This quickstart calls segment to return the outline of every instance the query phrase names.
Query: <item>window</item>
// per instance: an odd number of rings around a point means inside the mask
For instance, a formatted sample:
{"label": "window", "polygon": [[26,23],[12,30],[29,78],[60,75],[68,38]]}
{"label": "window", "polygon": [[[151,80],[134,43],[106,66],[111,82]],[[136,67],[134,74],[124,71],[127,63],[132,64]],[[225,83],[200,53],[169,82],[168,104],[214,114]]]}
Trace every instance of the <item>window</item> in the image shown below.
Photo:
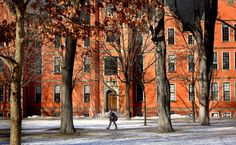
{"label": "window", "polygon": [[84,102],[89,102],[90,100],[90,86],[89,85],[85,85],[84,88]]}
{"label": "window", "polygon": [[38,57],[37,57],[36,62],[35,66],[36,64],[35,68],[36,74],[41,74],[42,68],[42,63],[41,56],[40,56]]}
{"label": "window", "polygon": [[35,101],[36,103],[40,103],[41,101],[41,96],[42,90],[41,85],[36,85],[36,90]]}
{"label": "window", "polygon": [[195,97],[195,86],[194,86],[191,84],[190,83],[188,89],[189,89],[188,93],[189,91],[189,101],[193,101],[193,97]]}
{"label": "window", "polygon": [[193,35],[189,34],[191,35],[188,35],[188,43],[189,45],[193,45],[194,43],[194,39]]}
{"label": "window", "polygon": [[222,38],[223,42],[228,42],[229,40],[229,26],[225,24],[222,24]]}
{"label": "window", "polygon": [[224,101],[230,101],[230,83],[229,82],[225,82],[224,84],[223,82],[223,95]]}
{"label": "window", "polygon": [[115,41],[118,45],[120,43],[120,39],[119,35],[115,34],[115,32],[111,31],[107,31],[106,34],[106,42],[114,43]]}
{"label": "window", "polygon": [[84,9],[82,9],[81,12],[79,20],[79,23],[82,24],[90,25],[90,12],[88,10]]}
{"label": "window", "polygon": [[143,71],[143,55],[138,55],[137,60],[137,69],[139,73],[142,73]]}
{"label": "window", "polygon": [[90,38],[86,37],[84,40],[84,47],[86,47],[86,48],[90,46]]}
{"label": "window", "polygon": [[61,58],[59,57],[55,57],[54,60],[54,73],[61,73]]}
{"label": "window", "polygon": [[141,85],[142,84],[137,84],[136,87],[136,91],[137,95],[136,93],[136,99],[138,102],[142,102],[143,100],[143,89]]}
{"label": "window", "polygon": [[55,49],[56,48],[60,48],[61,46],[61,36],[59,35],[55,35],[54,40]]}
{"label": "window", "polygon": [[175,70],[175,55],[168,55],[168,68],[169,72],[174,72]]}
{"label": "window", "polygon": [[211,83],[211,100],[216,101],[218,101],[218,83]]}
{"label": "window", "polygon": [[110,57],[106,57],[105,60],[105,75],[117,75],[117,64],[118,66],[117,61],[117,57],[112,56]]}
{"label": "window", "polygon": [[2,85],[0,85],[0,102],[3,102],[4,100],[4,86]]}
{"label": "window", "polygon": [[229,69],[229,52],[223,52],[223,69]]}
{"label": "window", "polygon": [[188,54],[188,67],[190,72],[193,72],[195,69],[194,57],[191,53],[189,56]]}
{"label": "window", "polygon": [[170,101],[176,101],[176,89],[175,84],[170,84]]}
{"label": "window", "polygon": [[168,43],[169,45],[173,45],[174,43],[174,29],[172,28],[168,28]]}
{"label": "window", "polygon": [[228,4],[233,4],[234,2],[234,0],[227,0]]}
{"label": "window", "polygon": [[143,44],[143,37],[141,33],[137,33],[136,42],[136,43],[138,46],[142,46]]}
{"label": "window", "polygon": [[211,115],[212,118],[219,118],[219,112],[212,112]]}
{"label": "window", "polygon": [[217,69],[218,65],[218,57],[217,52],[214,52],[213,57],[213,62],[212,67],[213,69]]}
{"label": "window", "polygon": [[4,61],[3,63],[2,59],[0,59],[0,72],[3,72],[4,70]]}
{"label": "window", "polygon": [[234,41],[236,41],[236,24],[234,24]]}
{"label": "window", "polygon": [[115,11],[115,7],[112,5],[107,5],[106,8],[106,15],[109,16],[113,15]]}
{"label": "window", "polygon": [[83,64],[83,68],[84,72],[90,72],[90,66],[89,57],[88,56],[84,56]]}
{"label": "window", "polygon": [[224,118],[231,118],[231,113],[229,112],[224,112],[223,115]]}
{"label": "window", "polygon": [[235,65],[235,70],[236,68],[236,51],[234,55],[235,63],[234,61]]}
{"label": "window", "polygon": [[60,102],[60,85],[55,85],[54,88],[54,102]]}

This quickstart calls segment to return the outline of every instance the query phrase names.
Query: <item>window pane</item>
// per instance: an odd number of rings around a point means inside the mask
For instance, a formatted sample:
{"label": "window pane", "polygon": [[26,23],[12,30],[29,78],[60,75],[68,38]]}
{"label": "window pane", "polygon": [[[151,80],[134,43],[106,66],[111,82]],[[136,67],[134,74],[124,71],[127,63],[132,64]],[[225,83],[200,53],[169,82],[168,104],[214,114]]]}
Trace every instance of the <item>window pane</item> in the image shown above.
{"label": "window pane", "polygon": [[61,71],[61,58],[59,57],[55,57],[54,62],[54,72],[56,73],[60,73]]}
{"label": "window pane", "polygon": [[174,84],[170,84],[170,99],[171,101],[175,101],[176,99],[175,89],[175,85]]}
{"label": "window pane", "polygon": [[190,71],[194,71],[195,69],[194,56],[191,54],[189,55],[188,56],[189,70]]}
{"label": "window pane", "polygon": [[218,83],[211,83],[211,100],[217,101],[218,99]]}
{"label": "window pane", "polygon": [[189,84],[189,101],[192,101],[193,99],[194,96],[195,98],[195,87],[192,86],[192,84]]}
{"label": "window pane", "polygon": [[228,25],[224,24],[222,24],[222,36],[223,42],[226,41],[226,42],[229,41],[229,29]]}
{"label": "window pane", "polygon": [[55,35],[54,40],[55,49],[56,48],[60,48],[61,44],[61,36],[59,35]]}
{"label": "window pane", "polygon": [[60,102],[60,86],[59,85],[55,85],[54,88],[54,101],[56,102]]}
{"label": "window pane", "polygon": [[2,59],[0,59],[0,72],[3,72],[4,70],[4,61],[3,63]]}
{"label": "window pane", "polygon": [[90,72],[90,67],[89,58],[90,57],[86,56],[85,55],[83,63],[84,67],[84,72]]}
{"label": "window pane", "polygon": [[90,38],[85,38],[84,41],[84,47],[89,47],[90,45]]}
{"label": "window pane", "polygon": [[36,85],[36,95],[35,102],[41,102],[41,85]]}
{"label": "window pane", "polygon": [[229,52],[223,52],[223,69],[229,69]]}
{"label": "window pane", "polygon": [[171,72],[175,71],[175,55],[169,55],[168,58],[168,63],[169,61],[168,66],[169,72]]}
{"label": "window pane", "polygon": [[85,85],[84,88],[84,102],[89,102],[90,100],[90,86],[89,85]]}
{"label": "window pane", "polygon": [[0,85],[0,102],[3,102],[4,100],[4,86],[2,85]]}
{"label": "window pane", "polygon": [[169,45],[173,45],[174,43],[174,29],[173,28],[169,28],[168,31],[168,43]]}
{"label": "window pane", "polygon": [[117,64],[118,66],[117,61],[117,57],[106,57],[105,60],[105,75],[117,75]]}
{"label": "window pane", "polygon": [[224,83],[223,84],[223,88],[224,94],[223,92],[224,98],[225,101],[229,101],[230,99],[230,83],[228,82]]}
{"label": "window pane", "polygon": [[213,69],[217,69],[217,60],[218,62],[217,52],[214,52],[213,59],[213,63],[212,67]]}
{"label": "window pane", "polygon": [[188,35],[188,44],[194,44],[194,39],[193,35]]}

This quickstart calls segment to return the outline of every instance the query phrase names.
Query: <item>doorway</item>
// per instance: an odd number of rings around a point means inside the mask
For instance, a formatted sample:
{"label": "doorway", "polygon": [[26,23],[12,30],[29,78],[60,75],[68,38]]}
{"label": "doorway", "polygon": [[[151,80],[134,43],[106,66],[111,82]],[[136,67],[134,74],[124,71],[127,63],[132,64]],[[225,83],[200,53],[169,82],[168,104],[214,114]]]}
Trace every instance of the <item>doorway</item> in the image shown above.
{"label": "doorway", "polygon": [[106,109],[107,113],[111,108],[113,110],[111,111],[117,112],[117,96],[116,92],[114,92],[110,90],[108,90],[106,94],[107,100],[107,105],[106,103],[107,107],[107,111]]}

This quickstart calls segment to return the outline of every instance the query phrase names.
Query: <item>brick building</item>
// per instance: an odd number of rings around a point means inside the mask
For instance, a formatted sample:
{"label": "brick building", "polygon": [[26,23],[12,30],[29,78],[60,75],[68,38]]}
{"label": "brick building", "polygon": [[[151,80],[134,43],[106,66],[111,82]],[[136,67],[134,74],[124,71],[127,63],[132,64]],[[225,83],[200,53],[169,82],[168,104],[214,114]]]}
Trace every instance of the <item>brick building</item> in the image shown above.
{"label": "brick building", "polygon": [[[96,35],[103,36],[98,42],[96,37],[87,38],[78,42],[74,74],[75,78],[75,84],[73,92],[73,111],[75,116],[79,115],[94,116],[98,114],[106,112],[111,108],[121,114],[125,112],[126,103],[125,94],[125,86],[119,78],[123,77],[119,69],[120,63],[117,58],[118,54],[113,50],[110,56],[104,51],[114,49],[110,44],[113,40],[109,33],[105,33],[97,30]],[[175,20],[172,16],[168,15],[165,22],[166,39],[167,49],[167,71],[170,82],[171,100],[171,109],[173,113],[191,115],[193,97],[195,97],[195,105],[198,115],[198,96],[200,85],[197,80],[198,68],[198,59],[196,45],[193,35],[182,26],[182,24]],[[34,70],[33,77],[35,79],[30,79],[24,86],[22,104],[24,116],[36,115],[49,116],[60,116],[60,96],[61,74],[61,53],[60,49],[64,44],[64,40],[59,36],[55,36],[53,42],[47,42],[45,39],[40,46],[37,41],[30,43],[30,47],[38,49],[41,53],[33,60],[34,65],[27,64],[24,71],[29,69]],[[236,43],[236,30],[220,21],[216,21],[215,33],[214,60],[213,64],[214,70],[211,88],[210,117],[236,117],[236,50],[234,50]],[[135,64],[132,75],[134,79],[131,84],[130,99],[131,116],[142,115],[144,106],[142,88],[135,77],[138,71]],[[9,116],[10,109],[9,106],[9,94],[10,90],[8,81],[4,79],[6,74],[7,70],[2,61],[0,59],[0,74],[1,78],[0,87],[0,116],[4,117]],[[236,3],[234,0],[219,0],[218,18],[226,22],[236,28],[236,15],[234,15]],[[156,87],[155,80],[145,84],[145,88],[147,107],[147,116],[153,116],[157,114],[157,102]],[[155,64],[151,63],[153,59],[155,50],[148,54],[137,57],[143,69],[150,65],[145,72],[144,79],[150,79],[155,78]],[[109,6],[97,10],[95,14],[87,15],[84,18],[92,25],[98,21],[102,21],[106,15],[110,13]],[[154,45],[148,45],[150,41],[148,34],[143,34],[139,36],[142,43],[141,47],[147,47],[151,49]],[[187,9],[183,9],[191,14],[192,8],[187,6]],[[191,86],[191,80],[196,80],[195,87]],[[127,33],[124,37],[128,38],[131,34]],[[91,50],[96,53],[90,54]],[[204,19],[204,13],[201,18]],[[130,32],[126,28],[126,32]],[[186,18],[191,19],[191,16]]]}

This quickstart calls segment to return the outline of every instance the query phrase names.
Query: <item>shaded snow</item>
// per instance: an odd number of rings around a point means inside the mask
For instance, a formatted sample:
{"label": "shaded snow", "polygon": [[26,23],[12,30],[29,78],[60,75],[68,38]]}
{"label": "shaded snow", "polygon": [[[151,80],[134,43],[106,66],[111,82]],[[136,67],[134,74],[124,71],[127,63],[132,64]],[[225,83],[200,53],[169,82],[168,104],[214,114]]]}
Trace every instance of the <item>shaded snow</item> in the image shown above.
{"label": "shaded snow", "polygon": [[[147,122],[149,126],[143,126],[143,117],[135,117],[130,120],[120,118],[117,122],[118,126],[118,130],[114,130],[114,126],[113,125],[110,131],[105,129],[109,123],[108,119],[103,119],[79,118],[74,119],[74,123],[75,127],[80,134],[73,135],[72,137],[68,136],[67,137],[63,136],[56,137],[52,134],[58,134],[58,130],[60,126],[60,119],[49,119],[39,118],[35,117],[23,120],[22,125],[23,130],[22,131],[23,135],[22,140],[22,145],[123,145],[127,144],[138,145],[183,145],[187,144],[192,145],[236,145],[236,120],[211,120],[211,126],[199,126],[198,123],[192,123],[189,117],[185,116],[176,115],[172,116],[172,120],[175,131],[174,133],[159,133],[157,128],[158,126],[158,118],[156,117],[148,118]],[[6,141],[2,142],[1,138],[6,136],[1,136],[1,130],[9,129],[9,120],[0,120],[0,144],[10,144]]]}

